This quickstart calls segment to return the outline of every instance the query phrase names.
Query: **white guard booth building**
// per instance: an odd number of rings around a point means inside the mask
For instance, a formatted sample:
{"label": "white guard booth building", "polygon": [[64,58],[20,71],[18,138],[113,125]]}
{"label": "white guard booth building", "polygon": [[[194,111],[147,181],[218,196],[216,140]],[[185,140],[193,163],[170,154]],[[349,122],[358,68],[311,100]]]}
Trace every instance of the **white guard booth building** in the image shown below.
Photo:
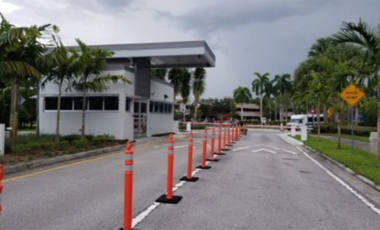
{"label": "white guard booth building", "polygon": [[[177,42],[134,44],[98,45],[92,47],[98,47],[109,50],[115,53],[107,62],[107,67],[103,74],[123,75],[132,82],[132,84],[118,83],[109,83],[107,91],[97,92],[87,92],[87,98],[86,118],[85,125],[85,133],[94,135],[109,134],[120,140],[131,139],[173,132],[175,128],[173,115],[174,107],[173,85],[163,80],[150,76],[150,68],[215,67],[215,56],[205,41],[192,41],[190,42]],[[62,93],[61,104],[60,135],[81,134],[82,103],[83,99],[82,91],[73,90]],[[51,134],[55,133],[58,87],[55,83],[50,83],[40,90],[39,106],[40,133]]]}

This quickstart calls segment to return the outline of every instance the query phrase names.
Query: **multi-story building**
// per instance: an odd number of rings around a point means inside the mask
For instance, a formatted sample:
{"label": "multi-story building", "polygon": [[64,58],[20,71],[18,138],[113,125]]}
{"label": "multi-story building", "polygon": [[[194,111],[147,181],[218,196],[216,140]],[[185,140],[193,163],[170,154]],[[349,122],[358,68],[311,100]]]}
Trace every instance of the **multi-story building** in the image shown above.
{"label": "multi-story building", "polygon": [[243,120],[253,120],[260,121],[260,106],[256,104],[252,103],[244,103],[242,104],[236,104],[236,109],[239,116],[243,115]]}

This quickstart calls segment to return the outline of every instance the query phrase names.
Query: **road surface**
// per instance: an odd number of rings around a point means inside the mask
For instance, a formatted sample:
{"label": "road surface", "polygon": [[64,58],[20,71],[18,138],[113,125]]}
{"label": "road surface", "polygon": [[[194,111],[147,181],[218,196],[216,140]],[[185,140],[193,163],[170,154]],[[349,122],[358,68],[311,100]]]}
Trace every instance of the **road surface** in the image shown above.
{"label": "road surface", "polygon": [[[178,204],[159,204],[154,202],[166,189],[166,164],[167,150],[165,144],[157,144],[144,149],[136,150],[134,156],[134,187],[133,208],[134,224],[136,229],[172,230],[193,229],[199,230],[206,229],[298,229],[302,230],[309,229],[370,229],[378,230],[380,225],[380,212],[376,213],[378,205],[368,199],[362,200],[330,174],[297,146],[291,145],[278,136],[279,132],[275,131],[250,131],[249,135],[242,138],[223,156],[219,156],[220,162],[210,162],[212,168],[208,170],[196,170],[196,175],[200,178],[196,183],[179,182],[179,178],[185,175],[187,163],[187,140],[176,141],[174,183],[178,187],[174,194],[184,197]],[[39,173],[31,174],[21,177],[9,178],[4,182],[3,199],[3,212],[0,218],[0,228],[8,230],[28,229],[33,230],[69,230],[76,229],[87,230],[119,229],[123,222],[123,183],[124,155],[120,153],[86,160],[79,164],[69,165]],[[199,164],[201,157],[201,142],[202,134],[197,132],[194,153],[194,167]]]}

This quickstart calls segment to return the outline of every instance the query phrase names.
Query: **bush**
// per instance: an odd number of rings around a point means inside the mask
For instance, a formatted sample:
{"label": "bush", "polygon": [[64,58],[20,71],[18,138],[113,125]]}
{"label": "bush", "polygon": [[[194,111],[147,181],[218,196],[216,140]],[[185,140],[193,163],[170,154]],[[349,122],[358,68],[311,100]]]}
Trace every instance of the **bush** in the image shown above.
{"label": "bush", "polygon": [[80,148],[82,148],[87,147],[87,146],[89,142],[86,138],[82,138],[78,140],[74,140],[72,143],[75,147]]}
{"label": "bush", "polygon": [[[369,137],[371,132],[376,132],[378,128],[374,127],[356,126],[354,126],[354,135],[358,136],[362,136]],[[320,132],[323,133],[338,133],[338,129],[337,125],[333,124],[335,125],[321,125],[320,128]],[[342,125],[341,128],[341,134],[346,134],[351,135],[351,126],[349,125]],[[315,126],[311,132],[314,134],[317,134],[318,130],[317,126]]]}
{"label": "bush", "polygon": [[70,134],[72,135],[67,135],[62,137],[62,140],[68,141],[69,143],[73,143],[74,141],[79,140],[81,139],[81,135],[77,134]]}
{"label": "bush", "polygon": [[377,101],[375,100],[370,100],[372,101],[367,101],[364,105],[362,113],[363,115],[363,122],[362,122],[364,126],[377,126]]}

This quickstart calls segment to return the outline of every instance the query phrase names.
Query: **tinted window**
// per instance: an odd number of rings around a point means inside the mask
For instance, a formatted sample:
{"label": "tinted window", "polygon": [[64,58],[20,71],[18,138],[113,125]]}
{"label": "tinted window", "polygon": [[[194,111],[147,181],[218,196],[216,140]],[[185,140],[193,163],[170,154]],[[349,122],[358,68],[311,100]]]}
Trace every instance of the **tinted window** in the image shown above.
{"label": "tinted window", "polygon": [[134,102],[134,113],[139,113],[139,103],[138,102]]}
{"label": "tinted window", "polygon": [[146,113],[147,111],[147,103],[141,103],[141,113]]}
{"label": "tinted window", "polygon": [[154,102],[152,101],[150,101],[149,107],[149,111],[152,112],[154,111]]}
{"label": "tinted window", "polygon": [[163,104],[165,104],[161,102],[159,105],[160,114],[161,113],[163,113]]}
{"label": "tinted window", "polygon": [[167,113],[167,108],[168,104],[166,103],[164,103],[163,106],[163,112],[166,113]]}
{"label": "tinted window", "polygon": [[159,103],[157,102],[155,102],[154,110],[155,112],[159,112]]}
{"label": "tinted window", "polygon": [[103,97],[90,97],[88,98],[89,106],[89,110],[103,110]]}
{"label": "tinted window", "polygon": [[59,109],[64,110],[72,110],[73,108],[73,98],[71,97],[61,97],[61,106],[60,106],[61,108]]}
{"label": "tinted window", "polygon": [[45,100],[45,110],[57,110],[57,97],[46,97]]}
{"label": "tinted window", "polygon": [[172,113],[172,104],[168,104],[168,113]]}
{"label": "tinted window", "polygon": [[74,100],[74,110],[82,110],[83,102],[83,98],[81,97],[75,97]]}
{"label": "tinted window", "polygon": [[119,108],[118,109],[119,103],[119,98],[116,96],[112,96],[114,97],[104,97],[104,110],[118,110]]}
{"label": "tinted window", "polygon": [[130,106],[131,100],[128,96],[126,99],[126,111],[130,111]]}

